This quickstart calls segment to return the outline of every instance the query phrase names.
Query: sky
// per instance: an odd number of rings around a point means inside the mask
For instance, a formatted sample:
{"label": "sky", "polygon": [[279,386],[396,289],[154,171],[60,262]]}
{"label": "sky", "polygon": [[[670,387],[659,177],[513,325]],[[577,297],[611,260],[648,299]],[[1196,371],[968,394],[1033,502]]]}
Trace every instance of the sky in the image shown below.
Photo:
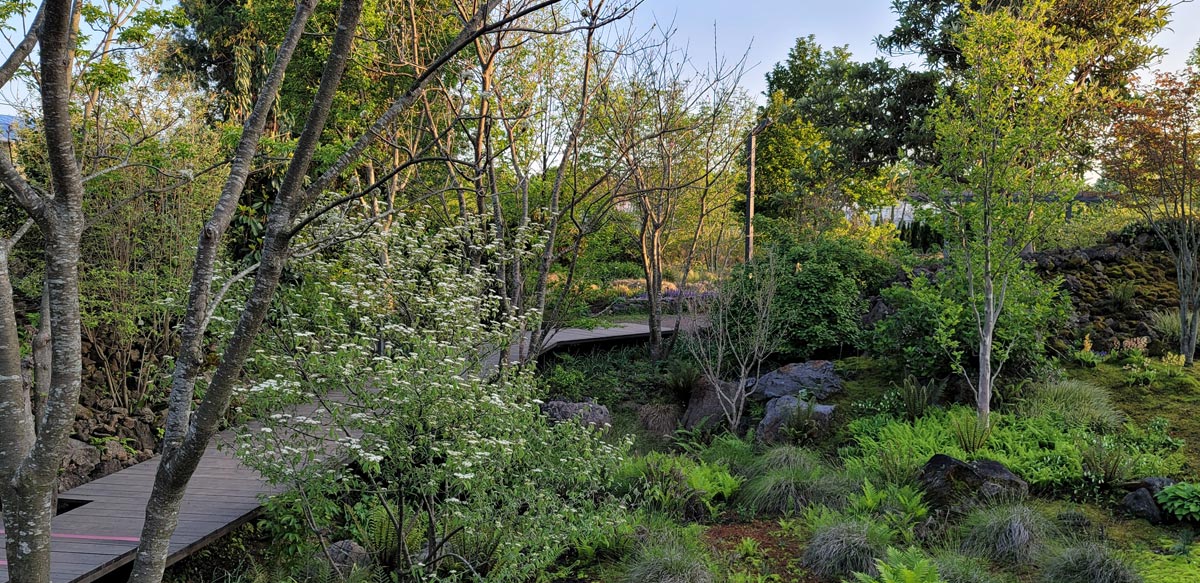
{"label": "sky", "polygon": [[[857,60],[869,60],[882,55],[874,46],[873,37],[890,31],[895,22],[890,0],[644,0],[635,14],[636,25],[641,28],[673,25],[677,42],[686,42],[692,55],[699,59],[710,60],[713,54],[714,25],[718,51],[731,61],[747,56],[743,87],[760,103],[764,101],[765,75],[776,63],[785,59],[796,38],[812,34],[825,48],[847,45]],[[1200,39],[1200,0],[1186,0],[1175,9],[1171,25],[1154,40],[1169,51],[1159,68],[1166,70],[1181,70],[1188,54]],[[14,113],[12,107],[5,102],[13,98],[13,88],[0,92],[0,114]],[[919,65],[919,57],[889,58],[895,62]]]}
{"label": "sky", "polygon": [[[761,103],[765,85],[765,73],[786,57],[796,38],[812,34],[818,43],[827,48],[848,45],[856,60],[864,61],[885,55],[878,52],[873,43],[874,37],[892,30],[895,22],[890,0],[644,0],[635,16],[643,26],[674,24],[677,42],[687,42],[690,53],[697,58],[711,59],[715,27],[718,51],[731,61],[739,58],[749,49],[743,86]],[[1155,43],[1166,48],[1169,53],[1159,68],[1172,71],[1183,68],[1188,54],[1200,39],[1200,0],[1194,0],[1176,7],[1170,28],[1155,39]],[[919,59],[910,57],[906,59],[890,59],[902,63],[919,64]]]}

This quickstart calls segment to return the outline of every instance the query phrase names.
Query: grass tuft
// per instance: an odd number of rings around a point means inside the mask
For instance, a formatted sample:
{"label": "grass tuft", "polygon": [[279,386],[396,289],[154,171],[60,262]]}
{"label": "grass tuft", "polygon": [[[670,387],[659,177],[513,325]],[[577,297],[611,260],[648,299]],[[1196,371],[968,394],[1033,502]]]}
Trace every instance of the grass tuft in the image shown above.
{"label": "grass tuft", "polygon": [[805,568],[822,581],[834,582],[853,577],[854,572],[878,576],[877,561],[885,556],[891,537],[890,531],[884,526],[857,519],[851,519],[824,526],[816,531],[802,554],[801,561]]}
{"label": "grass tuft", "polygon": [[1050,555],[1043,565],[1040,580],[1044,583],[1139,583],[1143,581],[1132,566],[1102,545],[1087,543],[1066,548]]}
{"label": "grass tuft", "polygon": [[1046,530],[1045,520],[1029,507],[1021,504],[1008,504],[977,509],[966,516],[963,522],[961,548],[964,553],[983,558],[1011,567],[1029,564],[1041,549]]}
{"label": "grass tuft", "polygon": [[1124,421],[1124,415],[1113,403],[1109,392],[1103,388],[1085,381],[1075,380],[1063,380],[1057,382],[1039,385],[1034,388],[1022,404],[1022,411],[1026,416],[1035,417],[1050,413],[1060,415],[1068,424],[1105,431],[1110,431],[1120,428]]}

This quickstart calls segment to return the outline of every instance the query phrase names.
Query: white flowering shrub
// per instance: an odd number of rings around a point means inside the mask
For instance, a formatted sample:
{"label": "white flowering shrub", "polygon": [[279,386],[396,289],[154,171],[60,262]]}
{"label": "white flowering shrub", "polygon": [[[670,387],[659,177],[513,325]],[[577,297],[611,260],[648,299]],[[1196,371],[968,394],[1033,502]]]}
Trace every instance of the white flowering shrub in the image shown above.
{"label": "white flowering shrub", "polygon": [[550,426],[539,410],[538,386],[529,370],[486,370],[484,360],[534,322],[535,314],[506,314],[493,288],[494,262],[507,252],[488,240],[486,229],[466,225],[430,230],[417,221],[347,243],[336,256],[313,256],[294,267],[290,289],[282,293],[261,349],[247,367],[265,379],[245,386],[244,409],[256,420],[239,436],[239,456],[273,481],[292,488],[272,504],[280,543],[327,543],[352,537],[372,551],[379,563],[405,580],[531,581],[551,567],[579,536],[620,515],[596,509],[612,503],[605,490],[629,443],[610,444],[597,431],[572,422]]}

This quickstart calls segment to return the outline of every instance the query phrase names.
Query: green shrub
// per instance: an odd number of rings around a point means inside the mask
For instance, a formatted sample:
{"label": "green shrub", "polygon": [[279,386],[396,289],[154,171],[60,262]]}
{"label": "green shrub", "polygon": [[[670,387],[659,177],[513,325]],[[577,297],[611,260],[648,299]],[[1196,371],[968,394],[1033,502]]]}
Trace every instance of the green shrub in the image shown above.
{"label": "green shrub", "polygon": [[1095,436],[1081,449],[1083,470],[1085,475],[1094,479],[1100,484],[1109,485],[1124,482],[1132,475],[1135,459],[1130,456],[1125,445],[1118,440],[1110,436]]}
{"label": "green shrub", "polygon": [[956,442],[960,449],[970,455],[974,454],[985,447],[991,435],[992,426],[983,424],[977,415],[958,415],[951,419],[951,428]]}
{"label": "green shrub", "polygon": [[1110,431],[1120,428],[1125,416],[1113,403],[1107,390],[1103,388],[1084,381],[1074,380],[1063,380],[1057,382],[1034,385],[1019,407],[1022,413],[1028,416],[1039,416],[1051,413],[1059,415],[1070,425],[1105,431]]}
{"label": "green shrub", "polygon": [[757,458],[752,467],[752,474],[761,475],[777,469],[788,468],[795,468],[813,472],[818,472],[825,469],[826,465],[820,454],[809,449],[796,446],[783,445],[770,448]]}
{"label": "green shrub", "polygon": [[627,583],[712,583],[715,579],[708,565],[708,560],[698,544],[684,540],[681,535],[674,533],[652,535],[630,559],[623,581]]}
{"label": "green shrub", "polygon": [[915,376],[910,374],[898,385],[894,385],[904,417],[909,420],[913,420],[922,416],[928,408],[936,405],[944,390],[945,382],[931,380],[921,384]]}
{"label": "green shrub", "polygon": [[[932,455],[942,453],[961,459],[989,459],[1001,463],[1028,482],[1035,492],[1070,495],[1095,493],[1095,478],[1084,474],[1085,450],[1100,436],[1084,428],[1065,424],[1059,415],[1028,416],[998,413],[992,414],[990,440],[973,454],[967,452],[955,437],[955,422],[973,425],[974,411],[963,406],[944,410],[934,410],[914,421],[903,421],[887,415],[878,415],[854,420],[846,427],[852,444],[838,451],[849,474],[882,482],[904,483],[911,480]],[[1178,476],[1186,463],[1182,442],[1168,435],[1166,421],[1156,420],[1144,426],[1127,423],[1122,431],[1109,437],[1108,444],[1119,444],[1129,462],[1132,474],[1145,475]],[[1096,473],[1111,461],[1094,458],[1090,471]]]}
{"label": "green shrub", "polygon": [[[961,372],[961,367],[977,361],[978,332],[970,305],[973,300],[961,278],[948,267],[938,273],[936,282],[916,275],[909,286],[897,284],[882,291],[883,299],[896,311],[876,326],[873,344],[868,348],[876,354],[892,360],[907,372],[922,378],[945,378]],[[1045,343],[1069,314],[1069,301],[1059,290],[1058,281],[1045,281],[1028,269],[1022,269],[1012,274],[1008,282],[1005,305],[997,323],[994,338],[996,354],[1007,354],[1005,370],[1015,373],[1032,370],[1045,361]]]}
{"label": "green shrub", "polygon": [[1045,583],[1141,583],[1142,579],[1129,564],[1102,545],[1092,544],[1084,544],[1069,547],[1054,553],[1043,563],[1039,580]]}
{"label": "green shrub", "polygon": [[1122,280],[1111,283],[1110,291],[1110,296],[1116,306],[1123,308],[1132,307],[1136,296],[1137,286],[1136,282],[1131,280]]}
{"label": "green shrub", "polygon": [[713,437],[709,444],[691,448],[692,453],[704,463],[722,465],[728,468],[735,474],[745,476],[759,460],[752,437],[743,438],[731,433],[724,433]]}
{"label": "green shrub", "polygon": [[1026,505],[1015,504],[981,508],[972,512],[965,517],[960,528],[962,537],[961,546],[963,552],[1009,566],[1018,566],[1030,563],[1041,549],[1047,528],[1044,519]]}
{"label": "green shrub", "polygon": [[817,350],[857,344],[860,333],[860,322],[867,308],[860,286],[836,264],[816,260],[803,263],[780,263],[775,301],[775,313],[781,329],[786,353],[797,358],[807,358]]}
{"label": "green shrub", "polygon": [[961,358],[963,351],[958,332],[964,325],[965,312],[962,304],[944,294],[940,286],[926,278],[917,276],[908,286],[896,285],[882,290],[883,300],[896,311],[876,325],[872,352],[900,363],[906,372],[922,378],[944,377],[953,374],[955,363]]}
{"label": "green shrub", "polygon": [[890,484],[883,488],[877,488],[868,480],[863,482],[862,490],[848,496],[845,514],[885,524],[897,535],[902,537],[908,543],[912,543],[916,540],[915,529],[929,515],[929,509],[924,500],[922,491],[911,485],[898,486],[894,484]]}
{"label": "green shrub", "polygon": [[649,358],[644,349],[636,347],[628,347],[596,352],[585,356],[558,354],[548,374],[544,376],[548,394],[553,397],[577,401],[594,398],[599,403],[611,405],[627,400],[636,392],[639,399],[646,400],[646,390],[660,389],[669,391],[667,375],[661,370],[662,364]]}
{"label": "green shrub", "polygon": [[855,573],[855,580],[860,583],[946,583],[940,576],[934,563],[920,549],[912,548],[903,551],[889,547],[885,559],[877,560],[876,565],[878,572],[878,576],[872,576],[865,573]]}
{"label": "green shrub", "polygon": [[875,561],[885,556],[892,535],[886,527],[859,519],[851,519],[832,524],[816,530],[802,553],[801,562],[808,571],[822,581],[835,582],[862,573],[873,576],[879,574]]}
{"label": "green shrub", "polygon": [[1160,491],[1155,497],[1162,509],[1178,519],[1194,522],[1200,522],[1200,484],[1181,482],[1167,487]]}

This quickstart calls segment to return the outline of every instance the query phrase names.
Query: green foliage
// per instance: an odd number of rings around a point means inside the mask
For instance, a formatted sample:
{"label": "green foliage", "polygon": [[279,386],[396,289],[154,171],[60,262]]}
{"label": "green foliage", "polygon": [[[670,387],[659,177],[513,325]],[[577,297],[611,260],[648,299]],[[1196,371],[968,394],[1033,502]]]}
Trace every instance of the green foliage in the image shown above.
{"label": "green foliage", "polygon": [[945,382],[931,380],[923,383],[918,381],[916,377],[910,374],[906,376],[899,385],[893,385],[899,398],[902,413],[905,419],[914,420],[925,414],[926,410],[937,404],[945,388]]}
{"label": "green foliage", "polygon": [[802,553],[801,562],[808,571],[822,581],[835,582],[862,573],[872,576],[878,575],[877,561],[885,556],[893,537],[886,526],[871,523],[861,519],[846,519],[822,527],[816,530]]}
{"label": "green foliage", "polygon": [[695,539],[696,535],[686,532],[680,533],[670,532],[652,534],[631,558],[622,581],[626,583],[711,583],[715,580],[702,547]]}
{"label": "green foliage", "polygon": [[[371,233],[353,242],[345,253],[316,256],[294,266],[294,286],[284,291],[269,320],[277,333],[265,335],[248,368],[264,379],[239,393],[247,413],[257,414],[263,427],[239,435],[237,454],[271,481],[303,490],[284,511],[305,526],[301,542],[313,539],[310,528],[363,539],[359,543],[379,544],[380,513],[373,498],[396,513],[409,554],[399,553],[388,566],[408,576],[449,581],[471,579],[463,560],[492,581],[524,580],[546,570],[567,550],[566,542],[591,529],[603,506],[611,504],[611,478],[629,446],[628,440],[605,440],[597,430],[574,423],[550,424],[538,407],[541,389],[529,371],[509,370],[497,379],[483,378],[466,363],[477,362],[480,346],[503,346],[532,321],[505,317],[497,296],[487,293],[494,276],[488,267],[475,267],[463,253],[467,245],[481,253],[505,253],[484,243],[488,229],[464,225],[432,230],[416,221],[387,233]],[[287,403],[306,402],[336,389],[338,397],[322,401],[328,406],[305,416],[283,409]],[[386,252],[389,262],[375,261]]]}
{"label": "green foliage", "polygon": [[1040,580],[1045,583],[1140,583],[1144,580],[1139,576],[1132,566],[1105,547],[1097,544],[1082,544],[1068,547],[1052,554],[1042,564]]}
{"label": "green foliage", "polygon": [[1128,225],[1141,219],[1141,214],[1135,209],[1124,206],[1115,202],[1107,202],[1098,204],[1074,204],[1071,217],[1055,223],[1041,235],[1037,244],[1038,250],[1060,249],[1058,250],[1084,249],[1104,244],[1110,234],[1118,232]]}
{"label": "green foliage", "polygon": [[1146,583],[1171,583],[1200,580],[1200,557],[1195,551],[1195,546],[1190,546],[1180,553],[1163,553],[1156,550],[1146,550],[1130,554]]}
{"label": "green foliage", "polygon": [[752,435],[743,438],[731,433],[723,433],[716,436],[706,445],[690,448],[691,453],[704,463],[719,465],[729,468],[736,475],[746,476],[759,461]]}
{"label": "green foliage", "polygon": [[1167,512],[1178,519],[1194,522],[1200,522],[1200,485],[1193,483],[1181,482],[1162,489],[1155,497],[1161,507]]}
{"label": "green foliage", "polygon": [[991,572],[989,563],[985,560],[977,557],[966,556],[954,550],[941,550],[935,554],[935,561],[939,574],[946,583],[1008,583],[1016,579],[1009,575]]}
{"label": "green foliage", "polygon": [[624,347],[578,356],[563,353],[556,355],[552,368],[543,377],[547,387],[547,393],[552,397],[575,401],[593,399],[602,404],[612,405],[635,397],[645,401],[647,392],[656,389],[665,390],[664,395],[674,399],[679,397],[683,387],[676,384],[683,381],[677,374],[664,371],[674,361],[663,362],[650,359],[643,347]]}
{"label": "green foliage", "polygon": [[976,509],[968,514],[960,527],[962,535],[961,548],[963,552],[1008,566],[1015,567],[1030,563],[1041,550],[1047,533],[1047,527],[1043,518],[1030,508],[1019,504],[1013,504]]}
{"label": "green foliage", "polygon": [[816,262],[791,264],[781,263],[776,297],[778,318],[788,353],[801,358],[807,357],[817,350],[855,344],[859,335],[859,321],[866,308],[857,283],[835,264]]}
{"label": "green foliage", "polygon": [[644,456],[630,458],[618,469],[616,477],[617,493],[632,497],[637,504],[646,509],[685,519],[715,518],[723,507],[724,503],[732,498],[741,485],[741,480],[730,473],[724,466],[696,461],[689,457],[652,452]]}
{"label": "green foliage", "polygon": [[1034,384],[1018,407],[1024,415],[1034,417],[1051,414],[1058,415],[1069,425],[1107,432],[1120,428],[1124,420],[1124,415],[1113,403],[1108,391],[1103,388],[1087,382],[1078,380],[1059,380],[1061,381]]}
{"label": "green foliage", "polygon": [[[1033,416],[993,414],[990,439],[972,454],[965,450],[955,436],[954,425],[974,426],[974,411],[963,407],[953,407],[947,410],[935,410],[910,423],[883,414],[854,420],[847,428],[853,444],[840,450],[843,462],[851,475],[877,478],[885,483],[903,483],[911,480],[933,454],[942,453],[961,459],[990,459],[1000,462],[1027,481],[1035,491],[1075,495],[1095,493],[1096,477],[1090,473],[1111,462],[1105,461],[1085,472],[1085,451],[1098,435],[1083,427],[1066,425],[1058,415]],[[1156,421],[1144,426],[1127,424],[1124,431],[1110,438],[1108,447],[1120,446],[1133,474],[1179,476],[1185,461],[1182,442],[1169,436],[1165,422]]]}
{"label": "green foliage", "polygon": [[956,442],[960,449],[970,455],[975,454],[986,446],[991,434],[991,426],[980,423],[978,419],[971,419],[965,416],[957,416],[951,420],[951,429]]}
{"label": "green foliage", "polygon": [[880,287],[895,277],[898,268],[894,261],[885,257],[884,250],[869,250],[867,243],[851,236],[829,234],[801,243],[782,243],[776,251],[780,256],[776,262],[778,282],[775,313],[780,322],[787,353],[803,358],[818,350],[857,345],[861,335],[860,322],[867,309],[864,297],[877,293]]}
{"label": "green foliage", "polygon": [[877,560],[876,566],[878,571],[878,576],[873,576],[863,573],[855,573],[855,580],[861,583],[946,583],[939,575],[936,565],[919,549],[911,547],[903,551],[890,547],[887,550],[886,558]]}
{"label": "green foliage", "polygon": [[1095,436],[1081,448],[1083,473],[1085,477],[1090,478],[1102,485],[1113,485],[1124,481],[1132,476],[1135,459],[1129,455],[1126,445],[1114,437],[1108,436]]}
{"label": "green foliage", "polygon": [[[791,148],[777,147],[762,157],[770,193],[798,193],[797,199],[827,194],[835,183],[849,196],[862,202],[864,186],[898,160],[902,151],[915,158],[926,154],[931,140],[928,129],[919,123],[933,103],[937,74],[892,66],[884,60],[855,63],[846,47],[823,48],[810,36],[798,38],[784,62],[779,63],[767,74],[768,94],[777,109],[790,108],[796,112],[768,129],[762,137],[764,145],[790,140],[796,144]],[[805,167],[796,162],[812,158],[813,149],[822,155]],[[777,215],[800,219],[810,218],[776,211]],[[806,128],[816,136],[803,136]],[[779,119],[778,111],[771,111],[775,119]],[[821,145],[820,149],[812,148],[813,143]]]}
{"label": "green foliage", "polygon": [[846,506],[842,513],[848,516],[853,516],[887,525],[892,533],[912,545],[916,540],[916,528],[929,516],[929,509],[924,501],[922,492],[914,486],[890,484],[883,488],[876,488],[870,480],[864,480],[861,491],[848,496]]}
{"label": "green foliage", "polygon": [[[943,378],[966,371],[977,361],[978,332],[969,306],[971,301],[962,278],[939,274],[935,281],[915,276],[909,286],[895,285],[882,291],[883,299],[896,311],[877,325],[870,349],[876,354],[892,360],[907,372],[921,378]],[[1004,310],[1000,315],[995,333],[995,352],[1007,355],[1006,370],[1018,375],[1045,361],[1045,343],[1060,323],[1065,321],[1069,312],[1069,300],[1058,291],[1058,281],[1045,282],[1028,268],[1023,267],[1010,274]]]}

